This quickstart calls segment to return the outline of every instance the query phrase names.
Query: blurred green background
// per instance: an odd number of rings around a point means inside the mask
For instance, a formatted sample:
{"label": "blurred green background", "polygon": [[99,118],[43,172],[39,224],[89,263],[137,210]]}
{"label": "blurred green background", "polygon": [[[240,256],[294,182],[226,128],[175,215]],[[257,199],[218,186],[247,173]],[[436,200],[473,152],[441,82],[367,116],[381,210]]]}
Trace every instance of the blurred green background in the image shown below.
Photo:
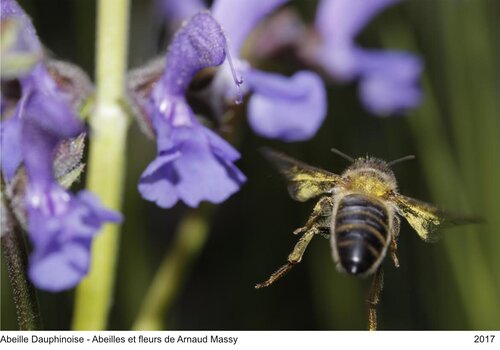
{"label": "blurred green background", "polygon": [[[334,146],[352,156],[371,155],[388,160],[415,153],[417,160],[395,166],[401,193],[434,203],[451,211],[479,215],[485,219],[482,224],[444,230],[441,241],[432,245],[424,243],[406,223],[402,225],[399,243],[400,268],[395,270],[390,259],[385,260],[386,276],[379,312],[379,328],[389,330],[445,330],[500,329],[500,32],[500,0],[412,0],[389,9],[376,18],[362,33],[360,40],[364,46],[407,49],[421,55],[426,65],[422,81],[425,99],[420,108],[404,117],[377,118],[364,111],[358,99],[355,85],[329,86],[329,116],[316,137],[307,142],[288,144],[259,138],[250,131],[244,119],[244,106],[237,111],[241,126],[231,138],[236,139],[243,158],[237,163],[249,179],[241,191],[216,208],[206,206],[201,214],[208,232],[205,242],[202,234],[200,251],[189,258],[190,264],[176,282],[172,302],[161,315],[167,329],[272,330],[354,330],[366,328],[366,298],[370,280],[356,279],[338,273],[332,261],[329,242],[321,237],[312,242],[302,262],[285,278],[265,290],[254,290],[254,284],[263,280],[283,263],[297,240],[291,232],[305,222],[314,203],[295,203],[287,194],[285,182],[258,152],[259,147],[268,146],[281,150],[307,163],[338,172],[347,166],[346,161],[332,154],[329,149]],[[122,233],[115,297],[109,325],[109,329],[130,329],[136,320],[147,291],[167,251],[176,242],[176,231],[189,210],[180,204],[171,210],[163,210],[142,199],[136,189],[138,178],[154,155],[154,143],[142,135],[135,122],[130,129],[124,212],[126,219]],[[92,76],[95,26],[95,2],[86,0],[33,0],[19,2],[32,17],[41,39],[56,57],[79,64]],[[140,66],[166,46],[151,2],[132,0],[129,67]],[[74,292],[55,294],[38,293],[45,329],[70,329]],[[17,329],[16,318],[4,262],[2,258],[1,329]],[[313,20],[316,1],[293,1],[306,19]],[[265,67],[289,73],[298,67],[271,60]]]}

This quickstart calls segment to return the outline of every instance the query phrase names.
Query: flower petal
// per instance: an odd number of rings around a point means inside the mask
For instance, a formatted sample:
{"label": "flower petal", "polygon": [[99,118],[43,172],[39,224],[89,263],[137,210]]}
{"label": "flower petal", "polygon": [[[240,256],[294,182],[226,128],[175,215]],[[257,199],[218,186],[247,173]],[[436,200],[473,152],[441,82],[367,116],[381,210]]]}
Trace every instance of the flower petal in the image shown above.
{"label": "flower petal", "polygon": [[360,84],[360,95],[363,102],[368,109],[374,113],[380,115],[386,115],[401,112],[418,106],[422,99],[422,94],[418,82],[419,77],[422,70],[422,61],[414,55],[403,52],[389,51],[364,51],[360,60],[362,72],[362,76]]}
{"label": "flower petal", "polygon": [[355,39],[357,35],[376,14],[385,8],[402,0],[322,0],[318,6],[315,25],[322,38],[322,45],[318,46],[312,55],[312,59],[321,66],[335,79],[341,81],[348,81],[357,77],[359,73],[359,64],[357,60],[360,49],[355,46]]}
{"label": "flower petal", "polygon": [[58,89],[56,83],[47,70],[44,64],[40,63],[34,69],[27,78],[23,80],[23,94],[28,94],[27,101],[23,111],[28,122],[38,124],[41,129],[63,139],[75,137],[84,131],[84,125],[73,109],[68,97],[63,92]]}
{"label": "flower petal", "polygon": [[[55,181],[53,167],[56,146],[63,140],[69,138],[79,135],[83,130],[83,125],[79,119],[75,116],[68,105],[64,100],[64,96],[54,96],[46,95],[44,91],[34,90],[28,99],[23,110],[21,134],[21,146],[22,156],[31,186],[36,187],[38,191],[48,190]],[[53,101],[53,105],[49,104]]]}
{"label": "flower petal", "polygon": [[90,260],[90,242],[85,243],[72,243],[57,247],[53,247],[53,250],[43,254],[35,253],[31,255],[29,270],[29,275],[30,279],[37,288],[53,292],[57,292],[75,287],[83,277],[87,274]]}
{"label": "flower petal", "polygon": [[277,138],[287,141],[296,141],[309,139],[316,134],[326,115],[326,95],[324,86],[320,77],[314,73],[307,71],[300,71],[289,78],[276,74],[271,74],[255,70],[248,73],[246,79],[254,92],[249,102],[248,111],[249,122],[255,132],[266,137]]}
{"label": "flower petal", "polygon": [[[99,230],[103,222],[108,222],[119,223],[123,221],[123,215],[116,211],[105,208],[98,197],[90,191],[82,190],[77,195],[75,199],[80,206],[81,214],[77,210],[73,210],[79,214],[75,221],[79,220],[82,228],[81,232],[85,232],[84,227],[92,228],[94,232],[90,233],[93,235]],[[83,236],[78,234],[74,237]],[[78,230],[74,231],[78,233]]]}
{"label": "flower petal", "polygon": [[215,0],[212,9],[213,16],[218,20],[225,32],[230,39],[231,52],[237,54],[240,50],[246,38],[255,27],[259,21],[275,9],[289,0],[245,0],[241,1],[229,0]]}
{"label": "flower petal", "polygon": [[164,17],[170,22],[179,23],[187,19],[197,13],[207,8],[202,0],[181,0],[183,1],[175,0],[157,0],[156,5],[159,9]]}
{"label": "flower petal", "polygon": [[17,48],[21,51],[41,51],[41,44],[39,40],[30,18],[27,15],[19,5],[13,0],[2,0],[0,3],[0,20],[3,20],[11,18],[16,18],[21,20],[22,24],[22,32],[18,39]]}
{"label": "flower petal", "polygon": [[230,161],[237,161],[240,157],[240,153],[225,140],[208,128],[204,128],[204,132],[207,138],[207,142],[211,145],[211,147],[214,151],[214,152],[219,154],[225,158]]}
{"label": "flower petal", "polygon": [[342,45],[355,39],[355,37],[370,20],[385,8],[403,0],[322,0],[318,6],[316,19],[315,23],[316,27],[323,39],[333,44]]}
{"label": "flower petal", "polygon": [[335,45],[326,41],[324,44],[318,47],[311,56],[313,62],[323,68],[331,77],[337,81],[346,82],[354,79],[360,74],[360,69],[357,52],[362,51],[351,43],[344,43],[341,45]]}
{"label": "flower petal", "polygon": [[[245,178],[237,168],[229,162],[224,161],[220,156],[213,153],[213,150],[207,141],[205,135],[199,135],[206,139],[201,142],[195,135],[190,141],[184,143],[181,148],[182,156],[176,163],[179,175],[182,180],[177,187],[179,196],[188,205],[192,207],[197,207],[202,200],[206,200],[216,204],[225,201],[229,196],[238,191],[241,184]],[[206,128],[200,127],[202,131]]]}
{"label": "flower petal", "polygon": [[[121,214],[104,208],[93,194],[83,191],[74,197],[56,184],[52,184],[52,190],[39,195],[45,196],[38,201],[28,201],[29,227],[29,234],[34,250],[30,258],[29,276],[32,281],[38,288],[50,291],[58,291],[74,287],[87,273],[89,266],[91,241],[98,232],[104,222],[120,222],[122,218]],[[28,196],[33,195],[33,189],[28,190]],[[44,205],[35,205],[43,201]]]}
{"label": "flower petal", "polygon": [[211,15],[208,11],[204,11],[195,15],[177,32],[172,41],[167,52],[166,63],[163,79],[163,83],[168,92],[172,95],[183,95],[186,91],[194,75],[201,69],[222,64],[225,58],[226,39],[222,30],[219,24]]}
{"label": "flower petal", "polygon": [[[238,153],[221,139],[216,138],[214,134],[200,124],[189,127],[181,127],[171,133],[175,141],[175,149],[168,153],[159,156],[150,164],[141,177],[139,185],[139,190],[144,198],[153,201],[159,206],[165,208],[170,208],[180,200],[192,207],[198,206],[201,201],[205,200],[214,203],[222,202],[239,189],[240,185],[246,180],[243,174],[231,163]],[[225,152],[230,148],[231,152]]]}
{"label": "flower petal", "polygon": [[[39,62],[30,72],[21,78],[22,96],[17,105],[16,115],[2,124],[2,140],[9,143],[8,147],[19,147],[27,174],[28,180],[25,198],[25,204],[28,217],[28,231],[33,248],[33,252],[30,258],[29,275],[36,286],[49,291],[57,291],[73,287],[88,272],[91,241],[105,221],[121,221],[121,214],[103,208],[95,197],[87,192],[81,192],[76,198],[60,186],[55,179],[53,168],[56,147],[61,141],[78,136],[84,131],[84,125],[73,109],[69,96],[61,90],[43,62]],[[2,16],[14,16],[24,20],[25,40],[32,40],[25,45],[40,46],[33,27],[29,19],[15,1],[2,0],[1,4]],[[17,161],[9,156],[10,172]]]}
{"label": "flower petal", "polygon": [[198,205],[203,199],[218,204],[238,190],[245,178],[232,162],[240,156],[237,151],[198,122],[186,100],[185,93],[194,75],[203,68],[220,65],[226,57],[226,39],[219,24],[207,11],[195,15],[178,31],[168,50],[166,66],[163,77],[153,89],[148,109],[150,113],[157,140],[158,156],[143,173],[139,182],[139,191],[144,198],[154,202],[161,207],[170,208],[180,200],[193,207]]}
{"label": "flower petal", "polygon": [[355,37],[369,21],[372,17],[385,8],[402,0],[322,0],[318,8],[316,23],[316,27],[322,38],[322,44],[312,51],[311,59],[325,69],[335,80],[348,81],[355,79],[360,79],[359,93],[362,101],[366,108],[377,115],[386,115],[403,111],[407,109],[416,107],[421,101],[422,96],[417,82],[422,69],[422,63],[418,57],[403,52],[391,51],[366,50],[356,45]]}
{"label": "flower petal", "polygon": [[181,155],[178,151],[165,155],[161,155],[152,161],[141,176],[138,188],[143,198],[156,203],[159,206],[163,208],[169,208],[175,205],[179,198],[175,191],[175,186],[179,181],[179,176],[176,170],[171,163]]}
{"label": "flower petal", "polygon": [[11,180],[22,160],[21,143],[21,122],[16,110],[16,113],[11,117],[0,123],[0,137],[2,157],[1,158],[1,168],[4,176],[7,181]]}

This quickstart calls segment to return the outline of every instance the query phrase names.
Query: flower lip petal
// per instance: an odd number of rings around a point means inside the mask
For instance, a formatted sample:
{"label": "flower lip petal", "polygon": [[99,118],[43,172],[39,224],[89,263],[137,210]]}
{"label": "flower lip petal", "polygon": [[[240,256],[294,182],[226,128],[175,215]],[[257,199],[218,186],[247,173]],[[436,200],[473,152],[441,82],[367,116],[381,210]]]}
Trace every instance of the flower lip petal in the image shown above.
{"label": "flower lip petal", "polygon": [[91,214],[95,217],[94,220],[95,222],[102,221],[110,222],[119,223],[123,221],[123,215],[116,211],[108,209],[102,206],[101,202],[97,196],[90,191],[82,190],[77,195],[78,200],[88,208],[89,208]]}
{"label": "flower lip petal", "polygon": [[423,65],[420,59],[415,56],[405,52],[387,51],[365,50],[360,59],[362,63],[362,78],[360,84],[360,95],[363,102],[373,113],[380,115],[384,115],[400,113],[412,108],[416,107],[421,103],[422,95],[418,81]]}
{"label": "flower lip petal", "polygon": [[226,141],[217,134],[211,130],[205,127],[204,131],[208,142],[211,146],[215,153],[218,153],[225,156],[223,157],[229,160],[233,162],[237,160],[241,157],[240,153]]}
{"label": "flower lip petal", "polygon": [[31,257],[29,272],[30,280],[39,288],[47,291],[58,292],[75,287],[78,283],[87,273],[90,260],[90,255],[89,253],[90,245],[72,243],[58,249],[57,248],[42,255],[34,253]]}
{"label": "flower lip petal", "polygon": [[[29,234],[34,250],[30,258],[29,274],[32,281],[38,288],[50,291],[58,291],[74,287],[88,271],[90,259],[90,244],[104,222],[119,222],[123,219],[121,214],[103,207],[96,196],[86,191],[81,191],[75,198],[54,182],[50,192],[42,193],[36,195],[45,196],[42,200],[48,203],[47,205],[58,209],[53,211],[49,211],[28,201]],[[28,195],[33,195],[33,191],[28,190]]]}
{"label": "flower lip petal", "polygon": [[225,49],[227,45],[225,36],[219,24],[211,15],[209,11],[203,11],[191,17],[187,23],[177,31],[168,49],[166,60],[166,66],[164,71],[163,82],[168,93],[172,95],[184,95],[194,75],[201,69],[222,64],[225,58]]}
{"label": "flower lip petal", "polygon": [[[206,200],[216,204],[220,203],[226,200],[229,196],[238,191],[244,177],[232,163],[224,161],[221,157],[215,154],[208,143],[198,142],[195,138],[194,142],[188,142],[184,143],[182,151],[183,155],[179,160],[176,165],[178,171],[182,181],[177,187],[180,198],[188,205],[192,207],[198,206],[201,201]],[[200,131],[204,132],[205,128],[201,126]]]}
{"label": "flower lip petal", "polygon": [[139,182],[138,189],[142,197],[145,199],[155,203],[158,206],[162,208],[171,208],[179,201],[179,197],[175,191],[173,186],[168,180],[168,178],[163,179],[159,172],[156,181],[151,181],[151,182],[141,178]]}
{"label": "flower lip petal", "polygon": [[401,80],[392,80],[386,77],[374,75],[363,79],[360,84],[360,96],[364,104],[374,113],[381,116],[393,114],[401,114],[410,109],[417,107],[422,102],[422,93],[419,86],[413,81]]}
{"label": "flower lip petal", "polygon": [[389,76],[395,79],[417,79],[421,73],[423,66],[421,59],[414,55],[403,51],[396,51],[392,50],[388,51],[378,50],[359,50],[357,53],[357,62],[359,62],[360,70],[362,75],[382,74]]}
{"label": "flower lip petal", "polygon": [[249,102],[248,113],[249,121],[254,131],[261,135],[271,138],[277,138],[287,141],[298,141],[308,139],[315,135],[326,116],[326,93],[322,80],[317,74],[307,71],[300,71],[289,78],[276,74],[271,74],[254,70],[246,77],[254,92]]}
{"label": "flower lip petal", "polygon": [[141,183],[146,183],[159,181],[160,179],[165,178],[171,183],[175,185],[179,182],[179,177],[175,170],[165,169],[165,166],[173,162],[177,159],[181,157],[181,152],[176,150],[166,154],[161,154],[152,161],[148,166],[141,176]]}
{"label": "flower lip petal", "polygon": [[197,123],[190,127],[178,128],[183,130],[173,130],[172,137],[176,150],[169,153],[161,154],[150,164],[141,177],[139,184],[139,191],[144,198],[154,202],[160,207],[169,208],[173,206],[180,200],[192,207],[198,206],[200,202],[205,200],[214,203],[222,202],[239,189],[240,185],[246,180],[243,174],[232,164],[232,160],[240,155],[221,139],[217,138],[213,133],[203,126]]}

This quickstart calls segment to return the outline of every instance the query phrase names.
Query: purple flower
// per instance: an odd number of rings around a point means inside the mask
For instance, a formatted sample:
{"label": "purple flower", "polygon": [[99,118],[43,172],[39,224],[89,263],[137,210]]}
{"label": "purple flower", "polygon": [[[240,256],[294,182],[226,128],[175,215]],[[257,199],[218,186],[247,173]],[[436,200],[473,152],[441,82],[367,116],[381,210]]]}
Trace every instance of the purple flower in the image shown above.
{"label": "purple flower", "polygon": [[29,18],[14,0],[2,0],[0,4],[0,21],[9,20],[18,20],[21,26],[15,41],[12,46],[19,51],[40,51],[42,47],[36,34],[36,32]]}
{"label": "purple flower", "polygon": [[200,123],[187,103],[185,94],[194,75],[201,69],[222,64],[226,58],[227,46],[226,39],[220,26],[208,12],[201,12],[191,18],[176,34],[167,52],[165,71],[154,87],[146,109],[151,118],[157,141],[157,156],[140,177],[139,190],[144,198],[154,202],[160,207],[167,208],[171,207],[181,200],[191,207],[197,206],[204,200],[219,204],[237,191],[246,178],[233,164],[241,155],[225,141]]}
{"label": "purple flower", "polygon": [[34,284],[39,288],[51,291],[59,291],[73,287],[87,274],[90,260],[90,247],[92,239],[105,221],[121,222],[121,215],[103,208],[92,194],[83,190],[75,197],[56,182],[53,172],[54,151],[59,143],[66,139],[75,137],[84,131],[84,126],[74,112],[65,95],[61,94],[44,65],[40,63],[22,83],[24,104],[19,109],[18,118],[20,118],[21,132],[20,136],[22,157],[28,177],[28,186],[25,200],[28,214],[28,226],[29,234],[34,250],[30,258],[29,275]]}
{"label": "purple flower", "polygon": [[248,108],[249,122],[255,132],[270,138],[277,138],[287,141],[294,141],[307,139],[315,135],[321,124],[326,112],[324,87],[319,77],[310,71],[299,71],[290,78],[275,74],[270,74],[255,70],[246,76],[248,84],[257,90],[250,99]]}
{"label": "purple flower", "polygon": [[[11,0],[1,1],[0,8],[1,33],[2,51],[2,78],[6,78],[13,79],[23,75],[30,71],[33,67],[40,59],[42,55],[42,48],[39,42],[34,29],[26,15],[21,11],[19,11],[19,6]],[[2,97],[2,111],[5,106]]]}
{"label": "purple flower", "polygon": [[[236,63],[237,71],[241,73],[246,86],[244,92],[252,92],[248,106],[248,116],[250,124],[255,132],[263,136],[271,138],[277,138],[287,141],[296,141],[307,140],[315,135],[322,123],[326,115],[326,95],[322,79],[316,74],[309,71],[300,71],[289,77],[285,77],[279,74],[267,73],[253,68],[245,61],[238,57],[245,40],[262,18],[289,0],[246,0],[242,1],[224,0],[216,0],[212,7],[213,15],[219,22],[230,40],[229,45]],[[235,98],[235,90],[230,87],[231,81],[226,67],[221,67],[214,80],[214,87],[229,100]]]}
{"label": "purple flower", "polygon": [[34,250],[30,257],[29,272],[30,279],[38,288],[55,292],[71,288],[77,285],[88,272],[90,261],[90,249],[92,240],[105,221],[118,222],[123,219],[119,213],[103,208],[96,196],[87,191],[80,191],[75,197],[61,187],[54,184],[50,189],[46,188],[42,190],[34,186],[29,187],[28,192],[29,204],[28,208],[30,237]]}
{"label": "purple flower", "polygon": [[[219,67],[212,83],[211,104],[217,114],[221,114],[225,106],[241,99],[241,94],[251,94],[248,104],[248,116],[250,125],[256,133],[269,138],[276,138],[287,141],[297,141],[306,140],[314,136],[321,125],[326,115],[326,95],[323,82],[317,74],[309,71],[300,71],[289,77],[278,74],[264,72],[253,68],[249,63],[240,57],[244,43],[247,38],[261,20],[289,0],[215,0],[211,8],[214,18],[219,22],[227,37],[230,52],[234,62],[234,66],[226,65]],[[191,13],[199,6],[199,1],[190,0],[185,2],[190,4],[181,10],[164,12],[170,18],[174,18]],[[245,83],[240,87],[234,88],[234,80],[235,72],[241,75],[241,80]],[[163,0],[164,4],[171,10],[175,10],[172,6],[172,0]],[[185,12],[186,7],[191,10]]]}
{"label": "purple flower", "polygon": [[[25,205],[28,217],[28,229],[33,248],[29,264],[29,277],[38,288],[50,291],[58,291],[74,287],[87,273],[89,266],[91,241],[105,221],[117,222],[121,220],[120,214],[103,208],[91,193],[82,190],[76,197],[59,185],[55,178],[53,169],[54,157],[57,146],[64,140],[76,137],[84,131],[84,126],[73,109],[68,96],[59,89],[42,60],[26,75],[20,78],[22,94],[13,116],[2,123],[0,127],[2,135],[2,171],[7,180],[11,179],[20,165],[24,164],[28,180],[25,198]],[[10,16],[21,18],[26,28],[32,28],[31,21],[14,1],[2,1],[2,13],[6,7]],[[25,31],[37,39],[34,30]]]}
{"label": "purple flower", "polygon": [[333,78],[342,81],[360,80],[360,97],[367,109],[378,115],[385,115],[399,112],[414,108],[421,103],[421,92],[418,85],[418,81],[422,68],[421,60],[417,57],[406,52],[373,50],[363,49],[356,44],[355,38],[371,18],[388,6],[396,3],[402,0],[322,0],[318,6],[316,21],[316,28],[321,37],[322,42],[312,54],[314,61],[322,66]]}
{"label": "purple flower", "polygon": [[[7,57],[22,53],[33,53],[35,57],[39,57],[39,53],[41,50],[41,45],[39,41],[34,28],[29,18],[14,0],[10,0],[0,1],[0,20],[2,24],[2,35],[5,23],[14,23],[17,27],[15,32],[16,36],[10,44],[7,52],[2,52],[2,62]],[[3,121],[0,125],[0,139],[2,152],[4,156],[1,157],[1,167],[3,175],[7,181],[11,179],[22,160],[20,142],[20,122],[18,114],[18,110],[22,107],[22,101],[18,105],[17,109],[12,117]],[[2,90],[1,97],[1,103],[2,120],[5,114],[9,112],[7,99]],[[6,77],[2,64],[2,80]],[[19,56],[13,58],[19,61]],[[26,68],[32,69],[32,64]],[[13,78],[9,76],[6,78]]]}

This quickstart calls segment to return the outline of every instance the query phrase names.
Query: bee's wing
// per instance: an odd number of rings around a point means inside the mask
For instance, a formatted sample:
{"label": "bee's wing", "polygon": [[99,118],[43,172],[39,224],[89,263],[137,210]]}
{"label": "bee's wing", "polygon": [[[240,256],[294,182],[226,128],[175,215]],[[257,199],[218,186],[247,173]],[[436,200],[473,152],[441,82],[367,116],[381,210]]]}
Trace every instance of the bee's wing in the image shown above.
{"label": "bee's wing", "polygon": [[403,216],[422,239],[427,242],[435,242],[438,238],[437,229],[457,225],[480,222],[482,219],[463,216],[445,212],[430,204],[399,194],[394,194],[393,199],[396,203],[398,208],[398,213]]}
{"label": "bee's wing", "polygon": [[315,167],[310,166],[278,152],[273,151],[269,149],[263,149],[262,152],[278,169],[289,181],[288,190],[291,197],[296,200],[301,201],[305,201],[321,194],[330,192],[336,184],[340,182],[340,176]]}

